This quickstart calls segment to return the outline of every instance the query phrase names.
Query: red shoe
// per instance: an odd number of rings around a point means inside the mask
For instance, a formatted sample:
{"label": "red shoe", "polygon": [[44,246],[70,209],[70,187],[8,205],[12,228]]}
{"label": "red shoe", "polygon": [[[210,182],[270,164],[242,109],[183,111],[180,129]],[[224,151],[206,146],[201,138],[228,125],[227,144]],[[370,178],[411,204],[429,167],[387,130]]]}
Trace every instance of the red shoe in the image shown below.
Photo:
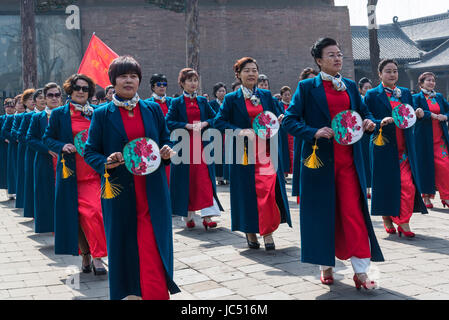
{"label": "red shoe", "polygon": [[404,229],[400,226],[398,226],[398,233],[400,238],[402,233],[403,233],[405,237],[411,238],[416,236],[415,235],[413,232],[409,231],[408,232],[403,230]]}
{"label": "red shoe", "polygon": [[384,222],[384,227],[387,233],[390,234],[395,234],[396,232],[396,228],[394,226],[391,228],[386,227],[385,223]]}
{"label": "red shoe", "polygon": [[362,287],[367,290],[369,290],[377,288],[377,283],[368,279],[363,282],[358,278],[356,274],[354,274],[353,279],[354,280],[356,289],[358,290]]}
{"label": "red shoe", "polygon": [[324,277],[324,273],[325,272],[321,271],[320,279],[322,284],[328,285],[332,285],[334,282],[334,280],[333,275]]}
{"label": "red shoe", "polygon": [[367,193],[367,199],[371,199],[371,193]]}
{"label": "red shoe", "polygon": [[188,228],[190,229],[195,227],[195,223],[193,219],[191,220],[186,222],[186,224],[187,228]]}
{"label": "red shoe", "polygon": [[[443,208],[445,208],[447,205],[449,208],[449,202],[446,202],[446,200],[441,200],[442,204],[443,204]],[[427,208],[427,205],[426,206]]]}
{"label": "red shoe", "polygon": [[208,222],[207,223],[205,219],[203,219],[203,227],[204,225],[206,232],[208,227],[210,228],[214,228],[217,227],[217,223],[213,221]]}
{"label": "red shoe", "polygon": [[[434,207],[432,203],[428,204],[425,204],[426,208],[432,209]],[[443,202],[443,206],[446,204],[442,201]]]}

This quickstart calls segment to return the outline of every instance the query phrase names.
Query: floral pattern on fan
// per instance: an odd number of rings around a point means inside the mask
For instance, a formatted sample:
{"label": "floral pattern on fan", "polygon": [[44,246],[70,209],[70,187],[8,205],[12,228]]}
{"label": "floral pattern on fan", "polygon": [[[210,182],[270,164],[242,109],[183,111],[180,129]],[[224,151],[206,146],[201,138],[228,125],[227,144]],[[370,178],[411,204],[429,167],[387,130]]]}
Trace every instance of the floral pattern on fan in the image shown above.
{"label": "floral pattern on fan", "polygon": [[159,168],[161,161],[158,145],[150,138],[142,137],[133,140],[126,144],[123,151],[123,156],[125,161],[125,165],[128,170],[134,175],[147,175],[155,171]]}
{"label": "floral pattern on fan", "polygon": [[255,132],[260,138],[264,139],[268,139],[274,136],[278,131],[280,126],[277,117],[272,112],[268,111],[263,111],[255,117],[252,125]]}
{"label": "floral pattern on fan", "polygon": [[76,149],[78,153],[81,157],[84,157],[85,146],[88,138],[88,129],[85,129],[78,133],[74,138],[74,144]]}
{"label": "floral pattern on fan", "polygon": [[394,108],[392,112],[392,116],[397,127],[401,129],[406,129],[412,127],[416,122],[416,117],[414,109],[409,105],[407,104],[400,104]]}
{"label": "floral pattern on fan", "polygon": [[362,119],[360,115],[356,112],[351,110],[346,110],[337,114],[333,119],[331,124],[332,128],[335,133],[335,139],[339,144],[344,145],[350,145],[355,143],[361,139],[363,135],[362,124]]}

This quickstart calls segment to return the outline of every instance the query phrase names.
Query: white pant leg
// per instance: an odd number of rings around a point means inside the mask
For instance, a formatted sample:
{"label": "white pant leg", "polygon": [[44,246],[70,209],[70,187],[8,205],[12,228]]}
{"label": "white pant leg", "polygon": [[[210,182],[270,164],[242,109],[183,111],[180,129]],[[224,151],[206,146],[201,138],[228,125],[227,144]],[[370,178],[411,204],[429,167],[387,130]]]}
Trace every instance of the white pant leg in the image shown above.
{"label": "white pant leg", "polygon": [[214,197],[213,200],[213,204],[211,207],[205,208],[201,210],[201,216],[202,218],[206,217],[217,216],[221,216],[220,210],[216,201]]}
{"label": "white pant leg", "polygon": [[353,269],[355,273],[367,273],[369,269],[370,265],[370,258],[365,258],[361,259],[356,257],[352,257],[350,258]]}
{"label": "white pant leg", "polygon": [[193,220],[194,216],[194,211],[188,211],[188,216],[186,217],[182,217],[182,219],[185,223],[186,222]]}
{"label": "white pant leg", "polygon": [[330,268],[334,268],[334,266],[327,266],[319,265],[319,267],[320,271],[324,271]]}

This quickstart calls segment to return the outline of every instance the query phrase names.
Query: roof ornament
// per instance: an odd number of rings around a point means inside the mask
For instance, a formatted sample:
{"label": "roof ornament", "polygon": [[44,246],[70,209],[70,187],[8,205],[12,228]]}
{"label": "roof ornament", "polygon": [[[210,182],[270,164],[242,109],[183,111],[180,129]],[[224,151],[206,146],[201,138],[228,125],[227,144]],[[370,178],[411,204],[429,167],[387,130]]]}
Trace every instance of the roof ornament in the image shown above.
{"label": "roof ornament", "polygon": [[394,16],[393,19],[393,23],[396,23],[394,24],[398,23],[398,16]]}

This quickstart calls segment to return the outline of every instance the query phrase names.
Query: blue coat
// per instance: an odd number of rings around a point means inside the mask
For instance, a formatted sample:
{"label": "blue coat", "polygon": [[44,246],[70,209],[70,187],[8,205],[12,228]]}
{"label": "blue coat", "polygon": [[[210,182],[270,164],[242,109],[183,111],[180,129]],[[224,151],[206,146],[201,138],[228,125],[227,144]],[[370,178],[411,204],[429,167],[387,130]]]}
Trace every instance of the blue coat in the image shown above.
{"label": "blue coat", "polygon": [[[236,148],[235,137],[232,142],[234,159],[230,167],[230,173],[231,213],[231,227],[233,231],[235,230],[247,233],[259,233],[259,222],[256,191],[255,188],[255,164],[242,165],[235,161]],[[223,103],[215,118],[214,126],[222,132],[228,129],[239,130],[237,129],[253,128],[247,111],[243,94],[241,89],[226,95]],[[281,223],[286,223],[291,227],[291,221],[287,194],[285,188],[285,181],[280,156],[278,152],[278,160],[276,191],[276,201],[280,211],[281,219]],[[261,103],[265,111],[270,111],[279,116],[279,108],[275,104],[270,91],[262,89],[257,89],[260,94]],[[274,139],[279,138],[279,136],[275,136]]]}
{"label": "blue coat", "polygon": [[16,115],[6,115],[6,118],[2,127],[1,134],[3,137],[9,141],[8,145],[7,158],[8,158],[7,165],[7,176],[8,190],[8,194],[16,194],[17,165],[17,142],[15,138],[12,134],[12,128],[15,116]]}
{"label": "blue coat", "polygon": [[[189,176],[190,164],[181,163],[176,165],[172,163],[170,170],[170,192],[172,203],[173,214],[187,217],[188,214],[189,194]],[[170,131],[184,128],[188,121],[185,102],[184,95],[173,99],[166,117],[167,126]],[[213,120],[215,116],[215,113],[208,103],[206,98],[198,95],[197,100],[201,115],[201,121],[207,121],[209,125],[202,133],[210,127],[213,127]],[[209,176],[213,190],[213,195],[221,211],[223,210],[216,192],[215,175],[215,165],[213,164],[208,165]],[[203,141],[203,146],[206,147],[211,141]],[[192,146],[190,146],[190,150],[192,150]],[[182,156],[180,152],[178,156]]]}
{"label": "blue coat", "polygon": [[292,183],[292,196],[299,196],[300,194],[300,173],[302,165],[301,151],[302,149],[302,140],[298,138],[294,137],[294,149],[293,162]]}
{"label": "blue coat", "polygon": [[[399,216],[400,212],[401,193],[400,166],[397,146],[396,133],[396,125],[393,123],[383,127],[383,135],[390,141],[384,146],[376,146],[371,140],[370,147],[372,186],[371,215],[393,216]],[[380,127],[380,123],[383,118],[392,116],[392,108],[387,96],[383,88],[382,83],[379,86],[368,91],[365,96],[364,101],[376,120],[376,134]],[[416,187],[414,208],[414,212],[428,213],[421,197],[417,168],[414,131],[414,126],[403,131],[414,183]],[[412,97],[409,90],[405,88],[399,87],[402,92],[401,102],[413,105]]]}
{"label": "blue coat", "polygon": [[49,122],[43,137],[44,144],[52,151],[58,154],[58,158],[56,174],[55,211],[54,210],[55,222],[55,254],[79,255],[78,240],[79,219],[78,204],[78,198],[75,153],[69,154],[64,154],[65,164],[69,169],[73,170],[73,175],[63,180],[62,173],[63,166],[61,162],[62,147],[68,143],[74,144],[71,122],[70,108],[69,103],[65,105],[57,108],[52,111]]}
{"label": "blue coat", "polygon": [[[230,169],[229,164],[225,164],[225,156],[226,152],[225,143],[223,143],[222,154],[222,164],[215,164],[215,169],[216,177],[223,177],[223,179],[229,181],[230,179]],[[220,107],[219,103],[215,100],[213,100],[209,102],[209,104],[215,112],[216,113],[218,113]]]}
{"label": "blue coat", "polygon": [[[421,91],[421,93],[413,95],[414,108],[423,108],[425,116],[422,119],[418,120],[415,126],[415,133],[416,149],[420,187],[420,191],[425,194],[435,194],[436,189],[435,182],[434,147],[433,149],[434,141],[432,124],[431,113],[424,95]],[[449,117],[449,105],[445,98],[438,92],[435,98],[440,108],[440,113]],[[439,121],[443,134],[443,140],[446,145],[446,149],[449,145],[449,136],[447,122],[445,121]]]}
{"label": "blue coat", "polygon": [[[279,147],[281,158],[283,170],[284,173],[289,173],[290,171],[290,154],[288,140],[288,135],[284,128],[281,126],[279,133],[280,137],[279,138]],[[278,105],[279,111],[281,114],[285,114],[285,111],[283,103],[278,101],[276,98],[273,98],[275,103]]]}
{"label": "blue coat", "polygon": [[43,143],[42,138],[45,132],[48,122],[47,112],[44,111],[36,113],[32,116],[26,139],[29,148],[35,151],[34,166],[34,176],[33,180],[34,188],[34,194],[33,198],[34,206],[35,228],[35,233],[55,232],[55,214],[54,206],[55,198],[55,177],[52,156],[50,155],[48,146]]}
{"label": "blue coat", "polygon": [[[0,134],[0,164],[1,162],[0,169],[0,189],[6,189],[8,188],[7,177],[7,169],[8,147],[8,143],[4,142],[6,138],[2,136],[1,131]],[[1,117],[0,115],[0,130],[6,120],[6,115],[2,115]]]}
{"label": "blue coat", "polygon": [[[169,108],[172,102],[173,98],[168,96],[166,96],[166,103],[168,108]],[[157,103],[154,97],[151,97],[147,99],[146,98],[145,102],[153,102]]]}
{"label": "blue coat", "polygon": [[33,112],[29,112],[24,115],[18,131],[18,138],[19,142],[25,146],[24,167],[24,193],[23,195],[24,217],[34,217],[34,171],[33,169],[34,165],[35,151],[32,149],[30,149],[26,141],[26,137],[32,117],[35,113]]}
{"label": "blue coat", "polygon": [[[108,171],[111,181],[120,185],[124,188],[119,195],[112,199],[101,199],[106,234],[109,266],[109,276],[110,298],[114,300],[121,299],[129,295],[141,296],[137,236],[137,219],[134,180],[133,176],[123,165]],[[166,273],[168,288],[172,294],[180,291],[173,280],[173,246],[172,223],[170,197],[164,168],[162,165],[158,170],[146,176],[148,204],[157,245]],[[85,161],[102,176],[102,185],[105,181],[103,176],[107,157],[114,152],[123,152],[124,147],[128,140],[119,109],[111,102],[106,105],[95,110],[89,132],[89,136],[85,150]],[[140,100],[139,103],[146,136],[154,140],[161,147],[166,144],[170,146],[169,134],[162,111],[157,104]]]}
{"label": "blue coat", "polygon": [[25,112],[15,115],[14,122],[12,128],[12,136],[18,142],[17,153],[17,165],[16,188],[16,197],[15,208],[24,208],[24,192],[25,170],[25,153],[26,145],[23,141],[19,140],[19,130],[25,114]]}
{"label": "blue coat", "polygon": [[[323,167],[316,169],[312,169],[301,164],[300,186],[300,221],[301,243],[301,262],[331,266],[335,266],[335,224],[336,194],[333,139],[318,139],[317,144],[318,148],[317,155],[323,163]],[[315,140],[314,136],[318,129],[324,127],[331,127],[331,119],[325,91],[321,77],[319,75],[314,78],[300,81],[283,121],[283,125],[289,133],[302,140],[302,158],[304,159],[311,155]],[[369,213],[366,196],[366,190],[364,166],[362,155],[361,141],[353,144],[353,157],[361,190],[363,215],[368,233],[370,244],[372,261],[383,261],[383,256],[375,235]],[[373,119],[367,108],[362,102],[355,81],[343,78],[350,100],[352,110],[356,111],[364,118]]]}

